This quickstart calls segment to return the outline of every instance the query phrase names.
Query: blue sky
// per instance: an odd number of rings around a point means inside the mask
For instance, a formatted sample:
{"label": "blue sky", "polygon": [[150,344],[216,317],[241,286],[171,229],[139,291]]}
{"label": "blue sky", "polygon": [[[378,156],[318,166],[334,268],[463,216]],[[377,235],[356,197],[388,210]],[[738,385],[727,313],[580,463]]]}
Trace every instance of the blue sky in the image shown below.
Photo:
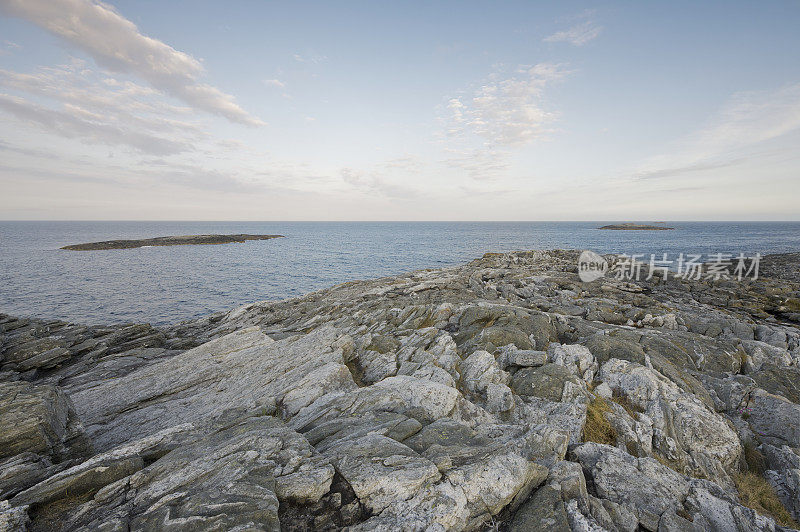
{"label": "blue sky", "polygon": [[340,2],[92,2],[88,0],[0,0],[0,219],[412,220],[800,220],[800,2],[634,2],[612,3],[558,2]]}

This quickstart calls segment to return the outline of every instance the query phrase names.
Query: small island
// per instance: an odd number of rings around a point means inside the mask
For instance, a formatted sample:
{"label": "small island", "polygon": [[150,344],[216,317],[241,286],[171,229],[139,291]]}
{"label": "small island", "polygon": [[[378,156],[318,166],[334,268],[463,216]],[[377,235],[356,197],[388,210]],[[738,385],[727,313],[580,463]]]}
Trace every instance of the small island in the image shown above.
{"label": "small island", "polygon": [[169,236],[143,239],[127,240],[115,240],[69,245],[59,249],[82,251],[95,250],[128,249],[143,247],[158,246],[213,244],[241,243],[250,240],[265,240],[284,237],[281,235],[263,235],[241,234],[221,235],[212,234],[208,235],[197,235]]}
{"label": "small island", "polygon": [[673,230],[674,228],[661,225],[649,225],[645,224],[625,223],[620,224],[615,224],[599,227],[599,229],[608,230]]}

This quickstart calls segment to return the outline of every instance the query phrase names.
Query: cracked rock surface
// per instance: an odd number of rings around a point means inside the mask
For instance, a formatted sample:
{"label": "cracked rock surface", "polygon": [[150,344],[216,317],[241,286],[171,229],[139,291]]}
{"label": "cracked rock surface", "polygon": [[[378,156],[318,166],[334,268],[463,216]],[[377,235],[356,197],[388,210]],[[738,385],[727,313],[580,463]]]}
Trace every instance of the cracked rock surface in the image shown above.
{"label": "cracked rock surface", "polygon": [[[490,254],[463,266],[347,283],[291,300],[258,303],[173,326],[87,326],[0,314],[0,530],[483,530],[662,531],[695,530],[787,530],[800,520],[800,265],[798,254],[765,257],[759,280],[619,280],[609,277],[585,284],[577,278],[577,252],[556,250]],[[743,478],[768,491],[778,506],[754,499]]]}

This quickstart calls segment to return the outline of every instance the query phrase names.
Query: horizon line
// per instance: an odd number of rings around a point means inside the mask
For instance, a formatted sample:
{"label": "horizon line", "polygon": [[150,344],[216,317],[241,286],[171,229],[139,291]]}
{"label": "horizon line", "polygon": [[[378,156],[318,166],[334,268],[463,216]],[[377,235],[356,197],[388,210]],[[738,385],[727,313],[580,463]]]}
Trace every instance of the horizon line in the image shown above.
{"label": "horizon line", "polygon": [[0,219],[0,223],[9,222],[135,222],[162,223],[645,223],[781,223],[800,223],[800,219],[735,219],[719,220],[679,219],[638,220],[624,219],[561,220],[223,220],[183,219],[179,220],[165,219]]}

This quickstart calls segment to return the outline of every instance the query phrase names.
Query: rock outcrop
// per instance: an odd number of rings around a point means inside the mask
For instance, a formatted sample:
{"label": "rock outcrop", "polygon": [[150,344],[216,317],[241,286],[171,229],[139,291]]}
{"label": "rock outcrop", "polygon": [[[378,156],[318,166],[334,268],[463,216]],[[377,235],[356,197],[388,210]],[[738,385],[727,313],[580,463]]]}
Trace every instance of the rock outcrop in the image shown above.
{"label": "rock outcrop", "polygon": [[142,325],[98,327],[0,315],[0,530],[477,530],[736,530],[781,530],[796,527],[800,514],[800,320],[795,308],[800,286],[785,255],[764,269],[772,275],[754,281],[653,279],[627,283],[609,277],[583,284],[577,276],[577,251],[539,251],[487,255],[462,267],[414,272],[396,277],[348,283],[291,300],[258,303],[169,327]]}

